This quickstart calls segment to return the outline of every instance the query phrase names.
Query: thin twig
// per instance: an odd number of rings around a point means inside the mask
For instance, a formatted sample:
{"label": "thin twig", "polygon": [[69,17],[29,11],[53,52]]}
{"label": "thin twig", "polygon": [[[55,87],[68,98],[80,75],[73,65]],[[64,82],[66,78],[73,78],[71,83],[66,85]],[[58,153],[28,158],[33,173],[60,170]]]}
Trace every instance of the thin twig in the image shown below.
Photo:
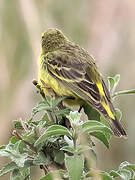
{"label": "thin twig", "polygon": [[34,145],[24,140],[23,139],[21,135],[15,130],[12,132],[12,135],[16,136],[21,140],[27,145],[31,148],[30,149],[37,153],[37,150],[35,146],[34,148]]}
{"label": "thin twig", "polygon": [[20,120],[22,126],[26,133],[28,130],[28,129],[25,124],[23,119],[21,117]]}
{"label": "thin twig", "polygon": [[[46,99],[45,94],[38,83],[38,81],[34,80],[32,82],[36,87],[39,91],[40,93],[40,94],[45,101]],[[47,113],[49,117],[49,118],[51,121],[56,123],[56,119],[53,114],[54,114],[54,113],[47,111]],[[52,91],[55,97],[56,95],[52,89],[51,88],[47,89],[51,91],[52,94]],[[45,88],[47,88],[45,85],[44,83]],[[42,84],[44,82],[43,80]]]}
{"label": "thin twig", "polygon": [[39,91],[43,99],[46,100],[45,95],[43,91],[38,83],[38,81],[37,80],[33,80],[32,82],[35,87],[36,85],[36,87]]}
{"label": "thin twig", "polygon": [[42,169],[44,171],[45,175],[49,172],[49,171],[46,165],[40,165],[40,169]]}

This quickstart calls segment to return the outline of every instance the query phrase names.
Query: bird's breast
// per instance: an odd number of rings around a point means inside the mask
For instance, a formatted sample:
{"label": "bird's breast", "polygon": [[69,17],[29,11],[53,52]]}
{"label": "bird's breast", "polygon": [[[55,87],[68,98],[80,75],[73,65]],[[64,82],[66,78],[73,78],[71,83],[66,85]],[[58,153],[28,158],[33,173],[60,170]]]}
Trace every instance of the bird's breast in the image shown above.
{"label": "bird's breast", "polygon": [[55,92],[58,96],[72,96],[73,93],[59,81],[53,77],[53,76],[49,74],[48,70],[44,68],[41,68],[39,71],[38,76],[38,80],[39,84],[45,93],[46,94],[50,94],[51,92],[51,90],[49,92],[49,89],[51,89]]}

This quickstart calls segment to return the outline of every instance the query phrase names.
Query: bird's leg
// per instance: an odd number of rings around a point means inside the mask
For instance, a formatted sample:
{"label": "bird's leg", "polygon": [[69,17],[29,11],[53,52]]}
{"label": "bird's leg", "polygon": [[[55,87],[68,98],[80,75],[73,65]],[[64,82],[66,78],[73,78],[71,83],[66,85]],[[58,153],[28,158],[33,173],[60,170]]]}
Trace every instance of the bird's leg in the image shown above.
{"label": "bird's leg", "polygon": [[78,112],[80,113],[83,107],[83,106],[82,104],[79,108]]}
{"label": "bird's leg", "polygon": [[[62,119],[64,122],[61,124],[69,129],[71,128],[71,124],[69,120],[66,116],[63,116]],[[61,101],[58,106],[60,109],[65,109],[66,107],[66,105],[65,107]]]}
{"label": "bird's leg", "polygon": [[75,100],[75,97],[71,96],[67,96],[66,99],[73,100]]}

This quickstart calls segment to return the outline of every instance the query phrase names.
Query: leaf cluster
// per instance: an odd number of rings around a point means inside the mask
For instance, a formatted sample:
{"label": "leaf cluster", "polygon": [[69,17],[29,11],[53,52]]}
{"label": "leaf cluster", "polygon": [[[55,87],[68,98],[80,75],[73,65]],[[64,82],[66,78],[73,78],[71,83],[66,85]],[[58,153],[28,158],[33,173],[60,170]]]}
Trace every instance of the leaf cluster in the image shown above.
{"label": "leaf cluster", "polygon": [[[52,98],[48,96],[44,96],[47,97],[35,107],[32,111],[32,115],[30,119],[23,121],[22,119],[13,121],[14,126],[14,130],[8,144],[6,145],[0,146],[0,155],[9,158],[11,161],[3,167],[0,171],[0,176],[10,172],[11,176],[10,177],[11,180],[30,180],[31,178],[30,170],[33,166],[37,166],[41,168],[44,172],[45,176],[40,178],[40,180],[66,179],[72,180],[91,179],[91,178],[107,180],[112,180],[118,177],[124,180],[131,180],[135,179],[134,175],[135,169],[135,165],[130,163],[126,162],[121,163],[119,169],[115,171],[113,170],[108,173],[95,169],[95,162],[97,157],[95,151],[94,151],[96,144],[95,138],[102,142],[108,149],[110,145],[109,141],[113,135],[111,130],[103,117],[100,116],[97,111],[96,111],[89,106],[84,106],[84,112],[88,115],[88,119],[86,122],[82,117],[81,113],[62,106],[62,102],[66,97],[60,97]],[[116,87],[120,79],[119,74],[114,77],[108,77],[109,85],[109,89],[113,98],[119,95],[123,94],[127,94],[134,93],[135,91],[133,90],[115,92]],[[120,120],[122,115],[120,110],[117,109],[116,114],[118,119]]]}

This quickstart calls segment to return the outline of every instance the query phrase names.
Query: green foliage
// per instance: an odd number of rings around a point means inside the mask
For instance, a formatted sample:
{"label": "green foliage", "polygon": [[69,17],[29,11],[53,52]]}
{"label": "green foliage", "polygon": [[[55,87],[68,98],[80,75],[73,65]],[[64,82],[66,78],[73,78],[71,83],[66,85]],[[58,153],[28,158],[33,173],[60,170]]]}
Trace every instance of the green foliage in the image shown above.
{"label": "green foliage", "polygon": [[81,179],[83,173],[84,165],[84,156],[80,155],[75,155],[73,156],[66,156],[65,159],[65,164],[67,168],[69,177],[70,180],[77,180]]}
{"label": "green foliage", "polygon": [[[74,180],[78,180],[94,178],[106,180],[113,180],[119,177],[123,180],[131,180],[135,179],[135,165],[128,162],[124,162],[120,164],[118,170],[111,170],[110,172],[106,172],[95,169],[92,163],[96,161],[97,156],[94,150],[96,145],[95,138],[104,144],[107,149],[111,146],[109,142],[113,134],[107,123],[103,117],[95,110],[94,110],[88,105],[84,107],[84,113],[88,115],[88,120],[86,121],[83,119],[82,114],[76,111],[72,111],[68,108],[64,107],[61,102],[66,98],[62,97],[52,98],[46,95],[46,99],[38,104],[32,111],[32,117],[24,122],[23,123],[21,119],[13,121],[14,126],[14,130],[8,144],[6,145],[0,146],[0,155],[9,158],[11,161],[3,167],[0,171],[0,177],[10,172],[11,176],[10,177],[11,180],[30,180],[30,169],[33,166],[39,166],[45,172],[45,176],[40,179],[41,180],[65,179]],[[113,98],[121,94],[131,94],[135,92],[135,90],[124,91],[114,92],[117,86],[120,79],[120,75],[116,75],[115,77],[109,77],[109,88]],[[116,115],[118,120],[120,120],[122,116],[121,110],[116,109]],[[56,168],[56,170],[50,171],[52,166]]]}
{"label": "green foliage", "polygon": [[126,162],[122,162],[119,167],[118,170],[113,170],[109,172],[111,173],[109,173],[113,178],[117,178],[118,177],[122,179],[123,180],[131,180],[135,179],[135,164],[130,164],[129,162],[125,161]]}
{"label": "green foliage", "polygon": [[111,94],[112,95],[113,95],[116,89],[116,87],[117,87],[120,80],[120,75],[118,74],[113,77],[108,77],[108,81],[109,87],[108,87]]}

